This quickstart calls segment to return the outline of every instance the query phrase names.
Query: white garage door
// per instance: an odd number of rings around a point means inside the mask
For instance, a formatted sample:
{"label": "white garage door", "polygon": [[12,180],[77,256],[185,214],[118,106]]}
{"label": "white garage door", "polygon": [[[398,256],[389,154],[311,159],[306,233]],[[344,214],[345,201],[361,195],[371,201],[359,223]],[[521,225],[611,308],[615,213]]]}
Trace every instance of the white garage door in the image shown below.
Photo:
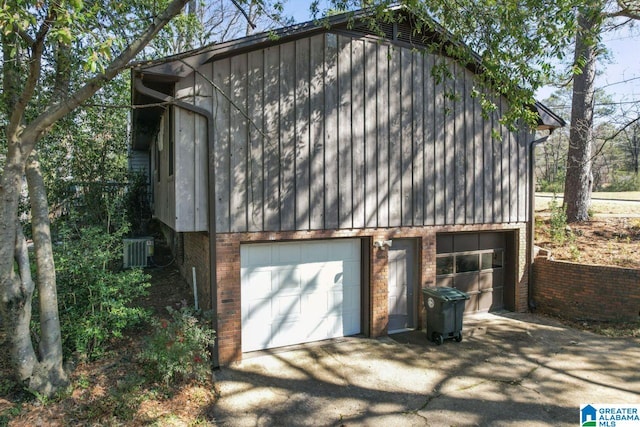
{"label": "white garage door", "polygon": [[242,348],[243,352],[283,346],[356,334],[361,332],[360,317],[360,241],[355,239],[241,245],[241,270]]}

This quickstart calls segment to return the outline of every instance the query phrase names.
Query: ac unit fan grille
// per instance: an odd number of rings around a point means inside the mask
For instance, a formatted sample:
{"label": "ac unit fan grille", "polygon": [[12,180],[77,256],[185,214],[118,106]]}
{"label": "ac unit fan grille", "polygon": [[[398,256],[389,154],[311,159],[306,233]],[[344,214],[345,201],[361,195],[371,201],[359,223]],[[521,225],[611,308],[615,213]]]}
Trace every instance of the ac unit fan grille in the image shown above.
{"label": "ac unit fan grille", "polygon": [[148,267],[150,259],[153,253],[153,238],[149,237],[143,238],[128,238],[123,240],[123,264],[124,268],[141,268]]}

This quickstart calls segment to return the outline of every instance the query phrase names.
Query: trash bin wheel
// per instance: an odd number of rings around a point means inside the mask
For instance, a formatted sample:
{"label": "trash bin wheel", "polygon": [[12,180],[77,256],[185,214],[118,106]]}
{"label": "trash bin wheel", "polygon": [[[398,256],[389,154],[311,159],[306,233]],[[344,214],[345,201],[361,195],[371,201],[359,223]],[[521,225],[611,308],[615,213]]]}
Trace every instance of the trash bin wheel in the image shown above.
{"label": "trash bin wheel", "polygon": [[463,338],[462,335],[461,331],[458,331],[455,336],[454,338],[456,342],[461,342]]}
{"label": "trash bin wheel", "polygon": [[440,334],[436,332],[435,331],[432,335],[432,340],[436,345],[440,345],[443,344],[444,340],[443,336]]}

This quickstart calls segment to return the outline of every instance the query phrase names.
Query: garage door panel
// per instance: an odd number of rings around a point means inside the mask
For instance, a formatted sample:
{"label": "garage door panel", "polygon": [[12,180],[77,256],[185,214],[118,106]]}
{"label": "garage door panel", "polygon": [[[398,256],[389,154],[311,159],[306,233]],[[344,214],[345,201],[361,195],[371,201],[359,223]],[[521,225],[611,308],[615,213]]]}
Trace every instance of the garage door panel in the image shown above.
{"label": "garage door panel", "polygon": [[243,318],[247,318],[251,317],[255,322],[264,322],[268,323],[274,317],[273,306],[273,302],[271,298],[267,298],[263,299],[258,299],[250,301],[247,305],[246,310],[243,310]]}
{"label": "garage door panel", "polygon": [[477,310],[482,312],[483,311],[488,311],[492,308],[494,300],[493,289],[488,289],[481,292],[478,296],[478,303]]}
{"label": "garage door panel", "polygon": [[504,297],[503,293],[504,289],[503,287],[494,287],[493,290],[492,294],[492,299],[491,310],[499,310],[503,308],[504,306]]}
{"label": "garage door panel", "polygon": [[321,292],[317,291],[309,294],[305,294],[302,298],[302,305],[301,310],[305,313],[312,317],[322,317],[328,310],[330,306],[328,294],[325,292]]}
{"label": "garage door panel", "polygon": [[[298,337],[306,337],[311,334],[300,321],[292,320],[284,320],[271,324],[271,340],[268,341],[268,347],[277,347],[295,344],[299,343]],[[266,337],[269,337],[267,333]]]}
{"label": "garage door panel", "polygon": [[311,266],[310,271],[317,271],[318,283],[322,288],[328,289],[336,286],[341,286],[343,281],[343,267],[341,262],[334,261],[322,263],[316,266]]}
{"label": "garage door panel", "polygon": [[275,298],[275,306],[276,310],[274,318],[285,317],[294,320],[300,319],[302,314],[301,305],[301,299],[299,295],[292,295],[290,296],[279,296]]}
{"label": "garage door panel", "polygon": [[[243,328],[241,336],[242,336],[243,343],[250,343],[250,346],[244,351],[250,351],[265,348],[269,345],[271,330],[271,323],[267,321],[262,322],[258,321],[253,322],[253,328]],[[244,350],[244,344],[243,345]]]}
{"label": "garage door panel", "polygon": [[460,233],[453,236],[454,247],[453,251],[455,252],[472,251],[478,249],[478,244],[479,238],[477,234],[473,233]]}
{"label": "garage door panel", "polygon": [[276,276],[272,282],[271,287],[274,295],[285,295],[289,294],[296,295],[300,293],[302,284],[301,280],[300,273],[296,268],[285,268],[274,272]]}
{"label": "garage door panel", "polygon": [[449,276],[445,277],[437,277],[436,280],[436,286],[441,287],[452,287],[454,286],[453,281],[453,277]]}
{"label": "garage door panel", "polygon": [[247,265],[256,266],[272,265],[272,251],[268,247],[264,246],[256,245],[257,246],[246,247],[242,248],[242,255],[241,255],[247,264]]}
{"label": "garage door panel", "polygon": [[339,316],[330,316],[326,318],[326,322],[327,332],[330,337],[333,338],[357,334],[361,332],[360,323],[360,313],[343,313]]}
{"label": "garage door panel", "polygon": [[256,270],[258,271],[247,271],[242,273],[242,282],[246,284],[245,287],[251,291],[252,299],[269,298],[272,294],[272,271]]}
{"label": "garage door panel", "polygon": [[343,262],[343,283],[347,286],[360,286],[360,261],[352,261],[348,262]]}
{"label": "garage door panel", "polygon": [[345,262],[350,261],[359,261],[360,256],[359,251],[360,253],[359,241],[357,245],[337,245],[331,248],[331,250],[327,255],[327,259],[333,261]]}
{"label": "garage door panel", "polygon": [[480,294],[476,292],[472,293],[468,293],[470,299],[466,300],[464,311],[466,313],[471,313],[477,311],[480,297]]}
{"label": "garage door panel", "polygon": [[272,252],[273,256],[272,264],[286,264],[293,265],[298,264],[301,260],[301,254],[299,249],[294,245],[283,245],[274,247]]}
{"label": "garage door panel", "polygon": [[468,273],[456,275],[453,282],[455,288],[467,293],[474,292],[478,290],[478,273]]}
{"label": "garage door panel", "polygon": [[[242,351],[250,351],[356,334],[361,331],[360,284],[360,240],[342,240],[338,241],[323,241],[241,245],[242,292],[241,297],[242,315]],[[267,249],[271,251],[271,256],[266,254]],[[338,254],[345,259],[336,259]],[[260,250],[255,250],[254,246],[260,246]]]}
{"label": "garage door panel", "polygon": [[504,282],[504,269],[497,269],[493,270],[493,283],[494,287],[496,287],[503,286]]}
{"label": "garage door panel", "polygon": [[488,272],[481,272],[479,276],[479,289],[482,290],[491,289],[493,286],[493,281],[494,273],[490,271]]}
{"label": "garage door panel", "polygon": [[352,285],[354,286],[345,286],[343,290],[343,295],[345,304],[343,305],[343,309],[348,311],[348,308],[359,308],[360,304],[360,286]]}
{"label": "garage door panel", "polygon": [[309,244],[301,248],[301,252],[303,256],[303,259],[310,260],[314,260],[318,262],[325,262],[331,260],[330,253],[326,245],[318,244]]}
{"label": "garage door panel", "polygon": [[505,248],[505,238],[504,233],[496,232],[488,232],[484,233],[479,233],[479,249],[484,249]]}

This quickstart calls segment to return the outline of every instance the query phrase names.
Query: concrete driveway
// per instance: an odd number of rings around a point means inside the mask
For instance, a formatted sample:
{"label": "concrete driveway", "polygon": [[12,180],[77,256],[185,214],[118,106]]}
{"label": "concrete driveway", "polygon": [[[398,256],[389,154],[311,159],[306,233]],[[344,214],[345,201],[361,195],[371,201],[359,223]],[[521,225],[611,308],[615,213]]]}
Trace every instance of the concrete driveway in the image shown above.
{"label": "concrete driveway", "polygon": [[516,426],[579,426],[579,406],[585,403],[617,403],[640,404],[640,339],[611,339],[571,329],[549,319],[528,314],[506,313],[502,315],[487,314],[465,318],[464,340],[460,343],[447,340],[441,347],[427,341],[424,332],[414,331],[380,339],[346,338],[291,348],[277,352],[253,354],[250,358],[216,372],[216,381],[221,397],[211,412],[216,424],[224,426],[302,426],[306,425],[349,426],[356,425],[379,426],[458,426],[466,425]]}

